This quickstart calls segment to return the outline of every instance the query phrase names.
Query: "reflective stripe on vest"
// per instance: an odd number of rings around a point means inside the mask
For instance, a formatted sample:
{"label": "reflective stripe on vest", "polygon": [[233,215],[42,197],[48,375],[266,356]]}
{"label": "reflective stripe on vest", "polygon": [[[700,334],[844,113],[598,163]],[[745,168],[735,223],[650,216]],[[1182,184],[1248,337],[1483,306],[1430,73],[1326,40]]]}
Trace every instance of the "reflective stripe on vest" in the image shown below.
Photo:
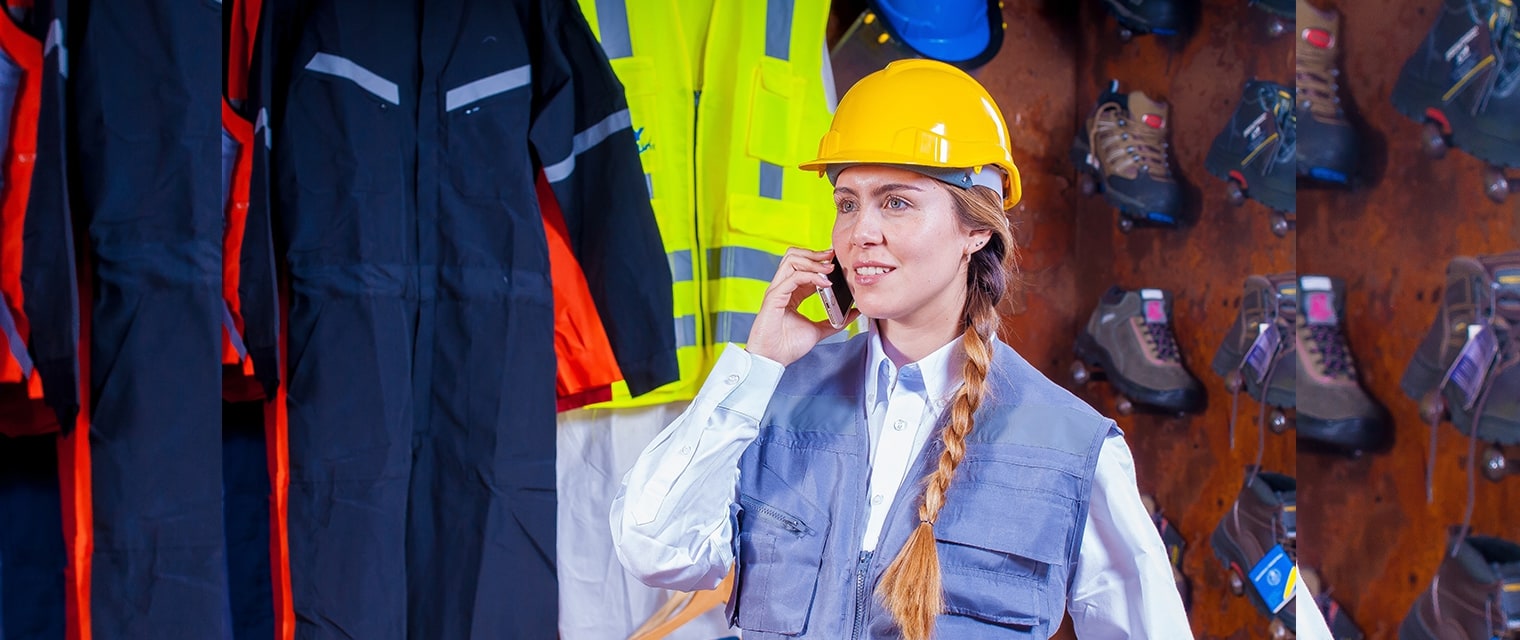
{"label": "reflective stripe on vest", "polygon": [[[709,263],[704,301],[713,326],[709,358],[717,358],[726,343],[744,344],[765,292],[789,246],[818,250],[829,247],[834,216],[831,184],[794,168],[816,153],[817,144],[829,127],[831,117],[823,81],[824,32],[828,16],[828,3],[815,0],[718,1],[715,6],[707,41],[736,44],[709,50],[704,69],[703,100],[698,113],[698,165],[709,171],[699,184],[699,227],[703,235],[704,257]],[[817,296],[806,299],[799,310],[813,321],[826,318]]]}

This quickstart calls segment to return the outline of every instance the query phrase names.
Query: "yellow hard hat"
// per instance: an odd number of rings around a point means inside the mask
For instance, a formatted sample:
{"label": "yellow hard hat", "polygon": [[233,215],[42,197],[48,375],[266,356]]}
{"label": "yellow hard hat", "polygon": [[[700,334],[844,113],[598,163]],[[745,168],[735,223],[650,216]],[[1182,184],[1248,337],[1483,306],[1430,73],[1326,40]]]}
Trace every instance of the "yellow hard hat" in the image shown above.
{"label": "yellow hard hat", "polygon": [[926,59],[895,60],[886,67],[863,78],[846,92],[836,108],[831,127],[820,143],[818,158],[799,167],[826,173],[833,166],[859,164],[887,164],[934,169],[964,169],[959,179],[947,179],[946,172],[926,172],[942,180],[967,187],[994,179],[981,173],[989,166],[1000,169],[1005,211],[1017,204],[1021,197],[1020,173],[1012,160],[1007,126],[999,108],[984,87],[965,72],[947,63]]}

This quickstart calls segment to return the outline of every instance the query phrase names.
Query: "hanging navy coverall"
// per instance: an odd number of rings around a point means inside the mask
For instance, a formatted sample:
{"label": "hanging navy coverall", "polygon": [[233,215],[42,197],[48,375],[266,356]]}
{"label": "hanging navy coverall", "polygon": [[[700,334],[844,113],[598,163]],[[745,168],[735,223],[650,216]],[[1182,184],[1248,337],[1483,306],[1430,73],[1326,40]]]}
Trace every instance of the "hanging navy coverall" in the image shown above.
{"label": "hanging navy coverall", "polygon": [[270,138],[271,240],[254,237],[266,223],[252,205],[244,259],[246,340],[263,379],[272,353],[266,264],[252,264],[272,252],[289,271],[287,378],[290,451],[289,533],[294,604],[300,638],[553,638],[556,629],[554,452],[555,394],[554,314],[547,244],[534,189],[535,173],[544,170],[563,209],[569,234],[628,385],[638,394],[676,379],[670,274],[655,223],[623,92],[574,2],[558,0],[439,0],[376,3],[371,0],[277,0],[264,5],[273,22],[260,39],[269,71],[261,106]]}
{"label": "hanging navy coverall", "polygon": [[71,4],[69,91],[73,176],[70,191],[75,216],[86,224],[94,279],[91,316],[91,445],[95,525],[91,609],[94,638],[213,638],[230,636],[221,467],[221,241],[224,228],[220,194],[220,3],[209,0],[186,3],[110,0],[87,0]]}

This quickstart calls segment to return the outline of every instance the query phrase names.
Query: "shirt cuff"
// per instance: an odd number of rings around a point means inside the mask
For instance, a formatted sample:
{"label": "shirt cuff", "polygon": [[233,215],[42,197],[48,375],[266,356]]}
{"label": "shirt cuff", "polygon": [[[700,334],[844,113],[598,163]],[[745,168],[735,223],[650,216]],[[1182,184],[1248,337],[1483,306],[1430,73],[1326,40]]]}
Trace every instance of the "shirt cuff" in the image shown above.
{"label": "shirt cuff", "polygon": [[720,356],[709,377],[709,384],[723,384],[733,388],[718,405],[723,408],[758,420],[763,414],[785,370],[783,365],[765,357],[752,354],[737,345],[729,344]]}

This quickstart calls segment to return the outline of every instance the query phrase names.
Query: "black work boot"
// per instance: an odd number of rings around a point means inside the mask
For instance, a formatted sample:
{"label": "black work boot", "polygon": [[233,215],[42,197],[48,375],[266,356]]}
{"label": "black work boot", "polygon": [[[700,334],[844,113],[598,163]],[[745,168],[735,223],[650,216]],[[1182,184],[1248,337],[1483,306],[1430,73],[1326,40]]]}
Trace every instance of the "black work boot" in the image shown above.
{"label": "black work boot", "polygon": [[1460,537],[1460,527],[1453,531],[1440,567],[1430,585],[1416,600],[1399,629],[1399,640],[1520,640],[1520,544],[1504,539],[1480,536]]}
{"label": "black work boot", "polygon": [[[1273,614],[1248,577],[1253,568],[1276,546],[1280,545],[1296,563],[1296,483],[1293,477],[1261,470],[1253,475],[1254,468],[1247,467],[1246,482],[1232,508],[1222,519],[1211,536],[1211,545],[1216,556],[1231,573],[1231,586],[1237,595],[1247,595],[1262,614],[1272,619]],[[1293,630],[1296,617],[1291,604],[1282,608],[1275,616]]]}
{"label": "black work boot", "polygon": [[[1215,138],[1205,161],[1205,167],[1212,174],[1227,181],[1227,193],[1232,204],[1241,205],[1247,196],[1278,212],[1295,212],[1297,161],[1297,135],[1293,93],[1290,89],[1268,81],[1252,80],[1246,84],[1241,99],[1228,123]],[[1274,222],[1273,230],[1281,237],[1291,228],[1285,217],[1279,216]]]}
{"label": "black work boot", "polygon": [[[1077,338],[1076,351],[1080,363],[1099,369],[1122,395],[1145,408],[1174,413],[1194,412],[1204,408],[1204,392],[1202,384],[1185,369],[1170,323],[1171,295],[1160,289],[1125,290],[1113,286],[1102,298]],[[1085,382],[1084,376],[1078,373],[1078,382]]]}
{"label": "black work boot", "polygon": [[1300,384],[1297,390],[1297,436],[1352,454],[1383,448],[1389,442],[1388,411],[1369,395],[1358,380],[1356,364],[1347,345],[1343,326],[1345,287],[1344,280],[1323,276],[1305,275],[1299,278],[1297,325],[1298,346],[1296,365]]}
{"label": "black work boot", "polygon": [[1433,124],[1443,136],[1440,144],[1449,143],[1498,168],[1520,166],[1520,79],[1520,21],[1514,0],[1444,0],[1434,23],[1423,42],[1403,66],[1391,98],[1397,110],[1413,120]]}
{"label": "black work boot", "polygon": [[1116,79],[1099,97],[1095,108],[1073,141],[1071,159],[1083,173],[1082,191],[1087,194],[1101,189],[1106,199],[1121,212],[1121,228],[1128,230],[1136,225],[1175,227],[1181,225],[1182,191],[1172,173],[1168,152],[1169,109],[1166,104],[1152,100],[1142,92],[1121,93]]}
{"label": "black work boot", "polygon": [[1165,36],[1177,35],[1186,29],[1193,18],[1195,4],[1187,0],[1103,0],[1103,4],[1128,33],[1121,32],[1121,37],[1127,40],[1130,36],[1138,34],[1153,34]]}
{"label": "black work boot", "polygon": [[1340,30],[1339,15],[1333,11],[1321,11],[1304,0],[1297,0],[1296,95],[1296,120],[1300,141],[1297,147],[1297,171],[1299,175],[1328,183],[1347,184],[1356,173],[1360,156],[1356,134],[1347,119],[1341,104],[1337,58]]}

